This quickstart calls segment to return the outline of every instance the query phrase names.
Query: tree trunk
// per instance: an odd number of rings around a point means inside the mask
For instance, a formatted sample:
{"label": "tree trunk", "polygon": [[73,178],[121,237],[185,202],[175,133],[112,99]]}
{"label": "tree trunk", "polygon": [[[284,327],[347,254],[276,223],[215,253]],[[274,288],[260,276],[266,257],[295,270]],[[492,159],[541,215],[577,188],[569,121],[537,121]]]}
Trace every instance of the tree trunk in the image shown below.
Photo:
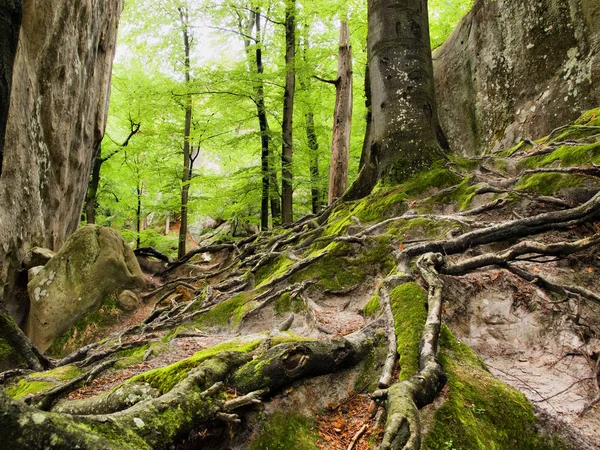
{"label": "tree trunk", "polygon": [[330,177],[328,201],[329,206],[346,192],[348,177],[348,168],[351,126],[352,118],[352,54],[349,39],[349,30],[347,22],[342,22],[340,29],[340,38],[338,68],[338,78],[336,82],[336,103],[334,113],[334,123],[332,143],[332,152],[330,168]]}
{"label": "tree trunk", "polygon": [[10,102],[13,71],[13,66],[17,49],[18,40],[22,17],[22,0],[6,0],[0,7],[0,175],[2,171],[2,165],[6,127]]}
{"label": "tree trunk", "polygon": [[368,0],[369,17],[368,24],[368,50],[371,114],[370,131],[365,144],[367,154],[358,178],[346,196],[347,200],[367,196],[379,179],[395,183],[401,181],[418,171],[429,168],[436,159],[442,158],[448,147],[438,121],[434,85],[426,0],[407,0],[401,4],[394,0]]}
{"label": "tree trunk", "polygon": [[[178,257],[181,258],[186,254],[186,246],[188,223],[188,208],[189,192],[191,176],[191,163],[190,144],[192,113],[192,96],[188,93],[186,99],[183,152],[183,169],[181,199],[181,225],[179,234]],[[179,7],[182,28],[185,57],[184,68],[185,66],[185,83],[188,90],[191,78],[190,50],[189,21],[188,11],[187,7]]]}
{"label": "tree trunk", "polygon": [[96,224],[97,196],[100,180],[101,167],[105,160],[101,156],[101,143],[97,145],[97,146],[94,152],[94,157],[92,171],[90,181],[86,195],[85,205],[86,219],[88,224]]}
{"label": "tree trunk", "polygon": [[282,129],[282,223],[287,224],[293,222],[293,170],[292,166],[293,150],[293,117],[295,86],[295,59],[296,47],[295,30],[296,26],[295,13],[295,0],[286,0],[286,15],[285,24],[286,54],[285,58],[286,64],[286,81],[284,95],[284,103]]}
{"label": "tree trunk", "polygon": [[142,224],[141,226],[142,219],[141,215],[142,205],[143,185],[141,181],[138,180],[137,189],[137,198],[136,221],[136,229],[137,233],[136,240],[136,247],[138,250],[141,246],[141,238],[140,234],[142,229]]}
{"label": "tree trunk", "polygon": [[321,191],[320,184],[319,161],[319,149],[317,137],[315,129],[314,115],[311,109],[306,115],[306,129],[309,151],[310,149],[310,176],[311,186],[312,208],[312,212],[315,214],[321,210]]}
{"label": "tree trunk", "polygon": [[265,102],[264,86],[262,78],[264,73],[264,67],[262,59],[261,34],[261,17],[258,8],[254,13],[255,17],[254,19],[256,31],[256,49],[255,53],[256,61],[256,70],[258,75],[256,89],[256,101],[261,137],[262,194],[261,199],[261,230],[268,230],[269,224],[269,184],[270,162],[270,133],[267,116]]}

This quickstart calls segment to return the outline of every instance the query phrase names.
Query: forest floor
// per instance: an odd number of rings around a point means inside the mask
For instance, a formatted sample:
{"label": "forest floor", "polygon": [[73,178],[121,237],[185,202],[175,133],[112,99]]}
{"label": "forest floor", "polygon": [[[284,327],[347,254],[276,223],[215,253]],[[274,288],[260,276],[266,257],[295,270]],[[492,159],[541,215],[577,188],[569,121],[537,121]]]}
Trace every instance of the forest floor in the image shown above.
{"label": "forest floor", "polygon": [[[151,406],[183,383],[194,368],[223,351],[252,352],[248,363],[224,378],[227,401],[246,398],[245,385],[262,386],[262,404],[254,398],[234,415],[225,407],[209,421],[183,425],[172,448],[367,449],[386,442],[393,430],[393,387],[427,378],[423,365],[428,347],[436,354],[439,328],[432,341],[427,334],[436,289],[420,256],[440,252],[434,272],[443,287],[440,319],[452,331],[441,327],[439,359],[447,374],[447,384],[434,380],[436,399],[422,410],[418,434],[423,448],[514,448],[600,448],[600,369],[600,260],[596,246],[600,241],[600,123],[595,112],[537,142],[525,141],[504,153],[476,158],[452,158],[394,188],[381,188],[363,201],[340,204],[281,229],[236,241],[201,244],[189,257],[169,265],[154,277],[155,289],[145,294],[141,309],[104,331],[107,338],[55,362],[58,367],[73,367],[73,375],[59,379],[55,372],[12,378],[4,386],[12,396],[51,411],[93,416],[96,398],[107,399],[125,386],[143,382],[155,392],[132,403]],[[310,359],[340,343],[360,354],[348,362],[333,349],[333,361],[311,367]],[[130,396],[117,402],[104,412],[118,418],[132,407]],[[276,363],[266,358],[282,347],[292,352]],[[247,366],[257,371],[248,383],[238,373]],[[529,430],[531,407],[525,397],[533,404],[540,417]],[[490,374],[526,396],[503,387]],[[170,448],[150,441],[143,437],[149,447]],[[453,337],[475,350],[476,357]]]}

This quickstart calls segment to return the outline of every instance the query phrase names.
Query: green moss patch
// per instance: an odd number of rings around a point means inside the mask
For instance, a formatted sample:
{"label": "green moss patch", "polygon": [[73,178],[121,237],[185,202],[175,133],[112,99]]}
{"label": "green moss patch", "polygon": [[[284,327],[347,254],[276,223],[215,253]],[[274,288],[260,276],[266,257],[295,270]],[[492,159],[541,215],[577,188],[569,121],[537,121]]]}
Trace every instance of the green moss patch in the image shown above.
{"label": "green moss patch", "polygon": [[371,317],[376,315],[380,311],[381,307],[381,305],[379,299],[379,295],[380,294],[376,293],[363,308],[362,311],[365,317]]}
{"label": "green moss patch", "polygon": [[34,394],[54,388],[57,384],[50,381],[39,381],[33,380],[21,379],[17,384],[5,390],[6,394],[10,396],[15,399],[19,399],[30,394]]}
{"label": "green moss patch", "polygon": [[258,287],[284,274],[288,268],[294,264],[295,262],[285,256],[280,256],[271,263],[264,266],[260,268],[256,274],[255,278],[255,282]]}
{"label": "green moss patch", "polygon": [[39,378],[41,377],[54,379],[58,381],[69,381],[83,374],[83,370],[75,366],[69,365],[56,368],[45,372],[33,373],[29,375],[29,378]]}
{"label": "green moss patch", "polygon": [[539,435],[536,431],[536,418],[531,405],[521,393],[496,380],[486,369],[482,361],[465,345],[457,341],[445,325],[442,330],[440,360],[446,370],[448,378],[446,399],[444,404],[435,411],[429,433],[423,439],[423,449],[497,450],[514,449],[526,450],[559,449],[564,448],[561,440]]}
{"label": "green moss patch", "polygon": [[473,199],[478,186],[476,185],[472,185],[472,177],[468,176],[461,181],[452,188],[431,197],[427,200],[427,204],[432,205],[442,204],[447,205],[455,204],[460,211],[466,210],[470,208]]}
{"label": "green moss patch", "polygon": [[419,347],[422,331],[427,318],[427,294],[425,290],[415,282],[410,282],[402,285],[393,290],[390,294],[390,301],[395,323],[395,330],[397,338],[400,369],[399,379],[404,380],[408,379],[419,372]]}
{"label": "green moss patch", "polygon": [[226,326],[231,323],[236,325],[239,324],[245,312],[249,311],[255,304],[252,299],[256,292],[243,292],[219,304],[206,313],[199,316],[195,321],[195,326]]}
{"label": "green moss patch", "polygon": [[320,439],[313,420],[294,413],[284,414],[277,412],[271,416],[268,420],[263,423],[256,439],[250,444],[249,449],[254,450],[318,450],[316,443]]}
{"label": "green moss patch", "polygon": [[292,298],[290,293],[283,293],[279,299],[275,301],[273,306],[276,314],[280,315],[284,313],[289,312],[299,313],[306,310],[306,307],[302,300],[298,297]]}
{"label": "green moss patch", "polygon": [[52,356],[58,358],[62,357],[86,345],[99,339],[107,329],[118,322],[123,312],[118,306],[118,302],[116,298],[108,297],[99,309],[88,314],[61,336],[57,338],[49,349],[47,353]]}
{"label": "green moss patch", "polygon": [[548,195],[555,194],[566,188],[580,186],[584,183],[585,177],[570,174],[550,173],[537,173],[523,177],[516,186],[516,189],[535,192],[541,195]]}
{"label": "green moss patch", "polygon": [[238,352],[249,352],[255,349],[263,340],[255,340],[248,342],[242,342],[238,340],[234,340],[220,344],[210,348],[202,350],[196,353],[189,358],[178,362],[169,366],[152,370],[136,376],[130,379],[129,382],[145,382],[157,389],[163,394],[169,391],[180,382],[185,379],[190,371],[201,363],[225,351]]}
{"label": "green moss patch", "polygon": [[319,287],[331,290],[343,290],[363,282],[367,276],[379,273],[388,273],[394,266],[394,262],[391,256],[389,247],[391,239],[389,236],[383,236],[378,238],[375,244],[357,254],[353,246],[347,243],[332,243],[327,248],[328,254],[311,265],[293,275],[289,281],[293,283],[313,279],[317,281]]}

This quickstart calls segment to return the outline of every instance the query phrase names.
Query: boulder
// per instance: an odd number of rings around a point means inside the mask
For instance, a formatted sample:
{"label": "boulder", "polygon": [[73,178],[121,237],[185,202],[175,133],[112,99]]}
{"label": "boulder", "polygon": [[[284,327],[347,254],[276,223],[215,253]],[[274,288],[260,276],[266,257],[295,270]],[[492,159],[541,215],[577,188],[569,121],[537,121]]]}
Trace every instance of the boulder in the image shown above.
{"label": "boulder", "polygon": [[28,284],[28,289],[31,305],[26,327],[26,332],[30,339],[43,351],[47,349],[57,337],[61,335],[88,313],[98,309],[107,297],[117,295],[125,289],[143,288],[146,282],[132,249],[127,245],[119,233],[111,229],[88,224],[75,232],[56,255]]}
{"label": "boulder", "polygon": [[536,138],[549,134],[552,130],[579,117],[581,113],[600,105],[600,2],[596,0],[540,0],[534,1],[512,0],[477,0],[471,11],[459,24],[445,43],[434,52],[434,67],[439,119],[454,152],[469,155],[510,148],[524,138]]}
{"label": "boulder", "polygon": [[39,247],[34,247],[26,253],[25,257],[22,263],[23,269],[28,270],[38,266],[44,266],[55,256],[55,252],[51,250],[45,248]]}
{"label": "boulder", "polygon": [[119,294],[118,299],[118,303],[119,307],[125,311],[132,311],[136,309],[140,304],[140,300],[138,295],[134,292],[130,290],[125,290]]}

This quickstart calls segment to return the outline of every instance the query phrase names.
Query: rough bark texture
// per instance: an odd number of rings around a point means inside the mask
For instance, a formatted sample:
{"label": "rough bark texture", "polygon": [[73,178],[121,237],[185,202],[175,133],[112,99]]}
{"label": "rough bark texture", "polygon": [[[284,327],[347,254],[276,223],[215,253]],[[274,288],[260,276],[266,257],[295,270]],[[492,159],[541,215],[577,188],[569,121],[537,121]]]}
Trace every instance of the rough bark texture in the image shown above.
{"label": "rough bark texture", "polygon": [[348,181],[348,168],[352,114],[352,52],[349,40],[349,28],[347,22],[342,22],[340,29],[340,40],[338,62],[338,78],[336,82],[336,103],[334,115],[334,123],[332,143],[332,152],[330,170],[330,177],[328,201],[329,205],[342,196],[346,190]]}
{"label": "rough bark texture", "polygon": [[9,0],[0,5],[0,174],[2,170],[2,164],[6,126],[10,101],[10,95],[12,83],[13,67],[17,48],[19,33],[22,17],[22,0]]}
{"label": "rough bark texture", "polygon": [[447,146],[438,122],[429,36],[427,5],[426,0],[413,0],[401,2],[394,0],[369,0],[368,41],[369,94],[372,114],[367,140],[361,160],[361,173],[347,195],[348,199],[360,198],[368,194],[379,179],[388,179],[395,182],[405,179],[412,174],[429,166],[432,161],[440,157],[442,148]]}
{"label": "rough bark texture", "polygon": [[109,96],[112,62],[114,54],[118,20],[122,7],[122,0],[92,0],[85,2],[57,0],[50,3],[27,0],[23,6],[23,21],[15,62],[10,109],[6,132],[3,173],[0,182],[0,281],[4,299],[11,314],[20,322],[26,310],[13,299],[14,284],[22,257],[32,247],[37,246],[58,249],[77,227],[89,178],[94,149],[103,137]]}
{"label": "rough bark texture", "polygon": [[285,36],[286,44],[286,53],[285,57],[286,67],[286,81],[284,95],[284,101],[282,133],[282,223],[287,224],[293,222],[293,186],[292,182],[293,174],[292,164],[293,148],[293,117],[295,86],[295,70],[294,66],[296,53],[295,46],[296,41],[295,34],[296,23],[295,16],[295,0],[287,0],[286,5],[286,20],[285,24],[286,30]]}
{"label": "rough bark texture", "polygon": [[596,0],[543,0],[535,2],[512,0],[485,1],[479,0],[444,44],[434,52],[435,81],[441,122],[454,151],[466,154],[477,154],[489,149],[497,150],[511,147],[523,138],[546,135],[554,128],[578,117],[582,111],[596,107],[600,102],[600,87],[596,81],[600,75],[600,3]]}

